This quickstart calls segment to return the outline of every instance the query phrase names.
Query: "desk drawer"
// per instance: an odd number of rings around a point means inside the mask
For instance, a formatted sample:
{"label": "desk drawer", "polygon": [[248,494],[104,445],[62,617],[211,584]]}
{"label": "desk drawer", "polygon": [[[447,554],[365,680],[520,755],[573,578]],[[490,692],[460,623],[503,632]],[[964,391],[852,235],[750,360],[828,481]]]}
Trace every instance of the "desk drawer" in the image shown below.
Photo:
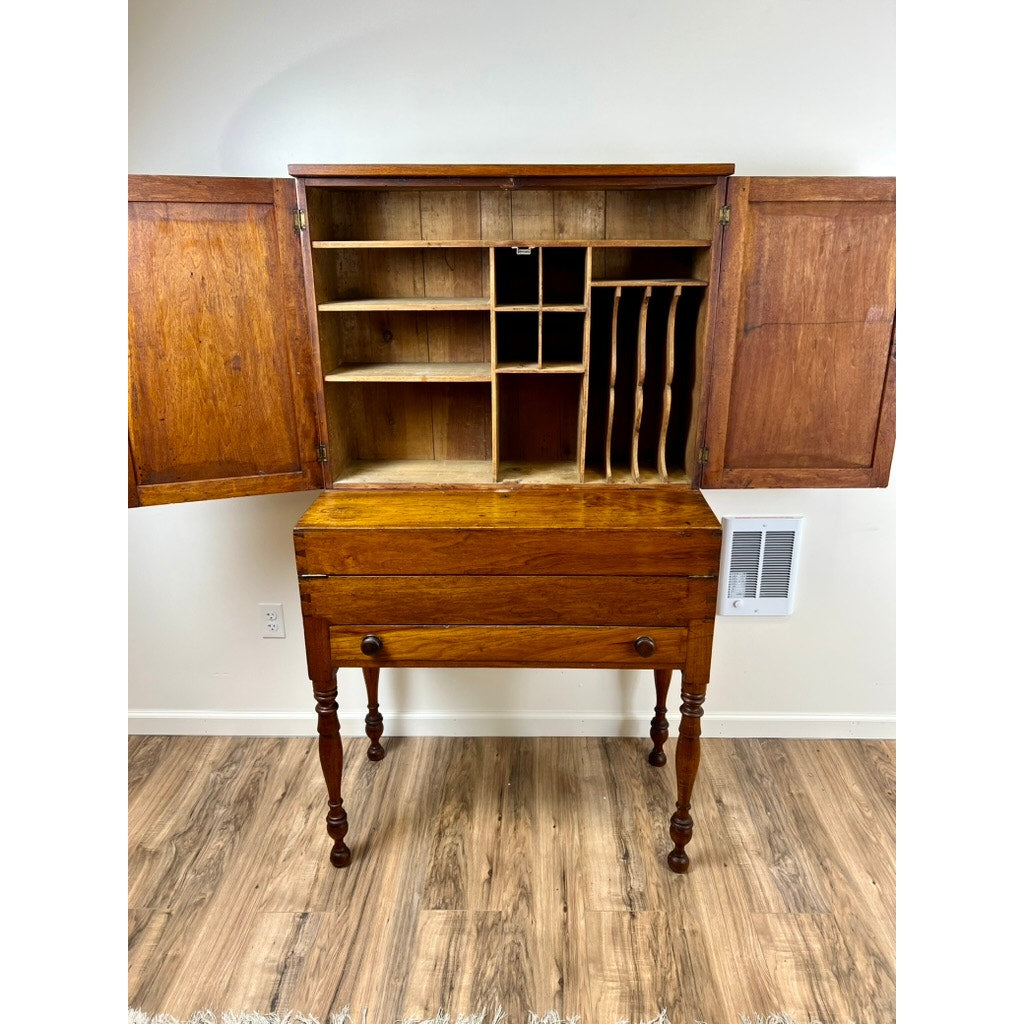
{"label": "desk drawer", "polygon": [[[339,666],[431,665],[589,667],[612,666],[626,668],[676,667],[684,665],[688,631],[682,627],[614,626],[434,626],[416,625],[336,626],[329,628],[332,662]],[[372,636],[380,645],[376,653],[362,653],[363,642]],[[640,652],[649,649],[654,648],[647,657]]]}
{"label": "desk drawer", "polygon": [[540,576],[493,577],[444,575],[421,576],[331,577],[299,580],[303,614],[317,616],[335,624],[377,622],[453,625],[616,625],[642,622],[650,626],[671,626],[715,615],[717,582],[714,578],[694,579],[670,576]]}
{"label": "desk drawer", "polygon": [[[641,524],[618,529],[513,529],[498,530],[446,529],[366,529],[296,530],[294,540],[298,573],[357,576],[461,573],[479,575],[655,575],[704,576],[717,574],[720,560],[721,530],[645,530]],[[558,523],[558,512],[552,512],[553,522]]]}

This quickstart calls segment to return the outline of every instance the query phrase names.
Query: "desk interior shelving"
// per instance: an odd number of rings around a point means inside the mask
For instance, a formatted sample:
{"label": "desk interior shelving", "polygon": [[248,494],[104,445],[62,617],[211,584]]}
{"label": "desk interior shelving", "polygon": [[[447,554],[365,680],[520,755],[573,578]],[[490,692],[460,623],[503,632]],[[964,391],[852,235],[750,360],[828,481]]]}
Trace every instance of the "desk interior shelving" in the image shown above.
{"label": "desk interior shelving", "polygon": [[355,188],[307,183],[310,255],[330,445],[330,475],[336,486],[348,483],[691,483],[696,446],[693,407],[700,368],[716,216],[713,185],[656,190]]}

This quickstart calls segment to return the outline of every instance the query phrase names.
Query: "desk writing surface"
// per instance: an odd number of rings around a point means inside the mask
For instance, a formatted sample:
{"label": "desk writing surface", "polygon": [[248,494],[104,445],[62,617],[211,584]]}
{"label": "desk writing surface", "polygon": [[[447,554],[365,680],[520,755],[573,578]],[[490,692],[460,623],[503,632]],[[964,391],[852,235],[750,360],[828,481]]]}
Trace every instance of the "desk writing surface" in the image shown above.
{"label": "desk writing surface", "polygon": [[699,492],[681,488],[595,487],[528,487],[488,490],[415,490],[391,489],[333,492],[321,496],[300,519],[296,529],[355,528],[368,525],[376,529],[506,529],[512,526],[521,529],[606,529],[643,527],[649,531],[717,530],[720,524]]}
{"label": "desk writing surface", "polygon": [[424,491],[382,490],[325,494],[307,511],[294,529],[298,575],[570,575],[574,576],[635,575],[717,577],[722,529],[699,492],[647,490],[640,488],[588,491],[577,488],[528,488],[506,491]]}

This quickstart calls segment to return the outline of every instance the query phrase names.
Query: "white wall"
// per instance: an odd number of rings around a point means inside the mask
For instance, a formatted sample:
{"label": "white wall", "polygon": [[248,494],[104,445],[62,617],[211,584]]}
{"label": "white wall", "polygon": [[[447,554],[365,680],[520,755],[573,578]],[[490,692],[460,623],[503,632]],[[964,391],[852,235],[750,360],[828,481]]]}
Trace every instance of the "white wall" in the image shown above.
{"label": "white wall", "polygon": [[[229,2],[134,0],[129,5],[129,172],[286,177],[289,162],[735,162],[738,174],[895,174],[895,62],[892,0],[744,0],[735,4],[527,0],[514,4],[385,0],[367,5],[311,0]],[[129,701],[132,731],[312,732],[312,700],[305,670],[290,529],[314,495],[306,493],[129,510]],[[705,721],[706,734],[893,736],[896,700],[896,496],[899,491],[898,457],[889,489],[864,491],[713,491],[706,495],[717,515],[793,513],[807,517],[795,614],[782,620],[719,619]],[[382,700],[387,732],[643,733],[654,701],[648,673],[597,671],[529,672],[396,670],[382,675]],[[343,670],[340,700],[347,730],[358,731],[364,710],[358,671]],[[288,635],[284,640],[259,639],[257,603],[283,601]]]}

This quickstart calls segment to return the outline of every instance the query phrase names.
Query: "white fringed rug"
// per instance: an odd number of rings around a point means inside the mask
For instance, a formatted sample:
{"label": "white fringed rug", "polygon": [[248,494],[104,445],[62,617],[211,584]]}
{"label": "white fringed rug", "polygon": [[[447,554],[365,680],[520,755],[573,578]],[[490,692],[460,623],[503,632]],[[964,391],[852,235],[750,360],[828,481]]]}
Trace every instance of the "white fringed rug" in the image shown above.
{"label": "white fringed rug", "polygon": [[[321,1024],[320,1019],[294,1011],[266,1014],[227,1011],[219,1014],[209,1010],[198,1011],[185,1021],[162,1013],[152,1016],[138,1009],[128,1009],[128,1024]],[[435,1017],[427,1019],[413,1018],[395,1022],[369,1022],[364,1010],[359,1024],[485,1024],[488,1014],[484,1011],[470,1015],[456,1015],[453,1023],[451,1015],[440,1011]],[[765,1016],[759,1013],[752,1016],[739,1014],[736,1020],[720,1024],[823,1024],[815,1018],[798,1021],[787,1013],[771,1013]],[[581,1024],[581,1016],[563,1018],[553,1011],[543,1015],[529,1013],[526,1024]],[[340,1013],[334,1014],[322,1024],[357,1024],[347,1007]],[[510,1024],[505,1013],[499,1009],[490,1019],[490,1024]],[[671,1024],[664,1011],[650,1021],[637,1022],[637,1024]],[[695,1019],[691,1024],[719,1024]],[[611,1024],[632,1024],[627,1020],[618,1020]]]}

